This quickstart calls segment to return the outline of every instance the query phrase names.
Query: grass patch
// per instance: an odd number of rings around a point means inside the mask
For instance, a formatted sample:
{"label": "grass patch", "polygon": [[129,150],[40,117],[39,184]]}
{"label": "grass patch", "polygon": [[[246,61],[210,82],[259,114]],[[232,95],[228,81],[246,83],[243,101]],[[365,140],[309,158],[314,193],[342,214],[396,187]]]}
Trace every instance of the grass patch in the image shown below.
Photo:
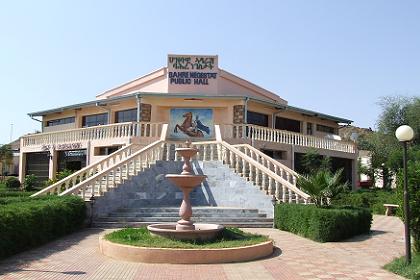
{"label": "grass patch", "polygon": [[236,228],[225,228],[217,239],[213,241],[183,241],[165,238],[163,237],[151,235],[147,228],[142,227],[140,228],[127,228],[110,233],[105,235],[105,239],[115,243],[123,244],[141,247],[164,248],[200,249],[224,248],[228,248],[246,246],[257,244],[271,240],[266,236],[248,233],[242,231]]}
{"label": "grass patch", "polygon": [[412,262],[410,265],[406,265],[405,259],[405,255],[404,257],[397,258],[395,259],[391,262],[384,266],[384,268],[394,273],[407,278],[409,279],[420,280],[420,254],[413,255]]}

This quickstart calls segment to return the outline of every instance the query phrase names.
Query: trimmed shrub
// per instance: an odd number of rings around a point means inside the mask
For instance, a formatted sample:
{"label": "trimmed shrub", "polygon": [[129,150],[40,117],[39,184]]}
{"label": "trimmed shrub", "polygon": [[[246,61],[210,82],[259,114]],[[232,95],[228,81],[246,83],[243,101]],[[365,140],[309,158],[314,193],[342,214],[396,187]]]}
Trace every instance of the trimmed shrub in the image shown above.
{"label": "trimmed shrub", "polygon": [[0,198],[3,197],[27,197],[35,193],[36,192],[32,192],[14,191],[0,191]]}
{"label": "trimmed shrub", "polygon": [[291,204],[278,204],[275,208],[275,227],[281,230],[287,231],[319,242],[326,242],[339,241],[361,234],[366,234],[370,232],[371,223],[372,219],[372,215],[368,209],[351,207],[316,207],[313,205]]}
{"label": "trimmed shrub", "polygon": [[8,177],[5,182],[6,187],[9,189],[19,189],[21,185],[19,180],[17,179],[19,178],[13,177]]}
{"label": "trimmed shrub", "polygon": [[364,190],[362,189],[357,191],[342,193],[332,200],[332,205],[337,206],[351,206],[365,208],[369,208],[373,214],[378,214],[385,215],[385,208],[382,204],[398,204],[398,199],[395,191],[393,190],[374,189],[370,190]]}
{"label": "trimmed shrub", "polygon": [[0,209],[0,259],[25,250],[32,247],[40,245],[76,230],[82,227],[85,219],[86,211],[84,201],[78,197],[74,196],[67,196],[63,197],[53,196],[47,196],[40,198],[19,197],[9,198],[3,198]]}

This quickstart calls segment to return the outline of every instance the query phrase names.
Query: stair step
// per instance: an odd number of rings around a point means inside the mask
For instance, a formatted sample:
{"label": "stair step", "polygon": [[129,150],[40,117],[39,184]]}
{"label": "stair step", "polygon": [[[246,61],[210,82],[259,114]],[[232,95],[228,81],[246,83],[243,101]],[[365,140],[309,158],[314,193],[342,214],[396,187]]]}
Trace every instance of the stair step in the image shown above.
{"label": "stair step", "polygon": [[[197,214],[200,213],[210,213],[208,212],[215,213],[258,213],[258,209],[237,208],[229,207],[192,207],[193,213]],[[167,207],[161,206],[163,207],[149,207],[127,208],[121,208],[116,211],[118,212],[142,213],[179,213],[179,207]]]}
{"label": "stair step", "polygon": [[[177,222],[181,217],[103,217],[101,218],[96,218],[95,221],[108,222]],[[272,219],[268,218],[253,218],[243,217],[239,218],[227,217],[207,217],[203,218],[199,217],[192,217],[191,219],[195,222],[208,222],[212,223],[235,222],[235,223],[242,222],[272,222]]]}
{"label": "stair step", "polygon": [[[128,212],[114,212],[109,214],[109,217],[179,217],[179,213],[177,212],[170,212],[166,213],[162,212],[158,213],[150,213]],[[202,218],[207,217],[211,218],[223,216],[224,217],[231,218],[229,217],[236,218],[244,217],[253,218],[266,218],[266,214],[258,213],[250,213],[246,214],[234,213],[230,214],[222,213],[224,214],[216,213],[194,213],[193,217],[197,217]]]}
{"label": "stair step", "polygon": [[[125,223],[117,222],[94,222],[91,226],[98,228],[113,228],[134,227],[143,227],[151,224],[155,224],[156,223],[146,222],[123,222]],[[272,222],[250,222],[234,223],[228,222],[226,223],[220,223],[223,225],[227,227],[252,228],[272,228],[273,225]]]}

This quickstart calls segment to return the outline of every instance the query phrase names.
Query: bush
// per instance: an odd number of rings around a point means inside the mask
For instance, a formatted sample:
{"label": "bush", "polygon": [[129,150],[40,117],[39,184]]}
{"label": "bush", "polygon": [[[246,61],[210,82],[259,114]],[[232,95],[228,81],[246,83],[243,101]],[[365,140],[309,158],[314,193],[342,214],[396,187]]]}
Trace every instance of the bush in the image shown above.
{"label": "bush", "polygon": [[281,230],[287,231],[320,242],[340,241],[360,234],[366,234],[370,232],[372,216],[368,209],[351,207],[316,207],[313,205],[291,204],[278,204],[275,208],[275,227]]}
{"label": "bush", "polygon": [[19,189],[21,185],[19,180],[17,179],[19,178],[13,177],[8,177],[5,182],[6,187],[9,189]]}
{"label": "bush", "polygon": [[369,190],[364,190],[362,189],[357,191],[342,193],[332,200],[332,205],[339,206],[350,206],[368,208],[375,214],[385,214],[385,208],[382,204],[397,204],[398,202],[396,192],[392,190],[377,189]]}
{"label": "bush", "polygon": [[[416,252],[420,252],[420,161],[409,161],[407,166],[408,188],[409,197],[410,217],[411,217],[410,222],[411,235],[413,236],[414,244],[414,248]],[[397,181],[397,191],[398,203],[400,207],[398,211],[403,219],[404,221],[403,208],[403,183],[404,185],[402,169],[398,174]]]}
{"label": "bush", "polygon": [[25,197],[3,198],[3,204],[0,208],[0,259],[22,251],[32,247],[40,245],[71,232],[82,227],[85,219],[86,211],[84,201],[78,197],[74,196],[67,196],[63,197],[53,196],[47,196],[40,198],[31,198]]}
{"label": "bush", "polygon": [[26,175],[24,181],[22,185],[24,191],[32,191],[35,187],[37,183],[37,177],[35,175],[31,174],[32,175]]}
{"label": "bush", "polygon": [[26,197],[31,195],[35,193],[36,192],[32,192],[14,191],[0,191],[0,198],[5,197]]}
{"label": "bush", "polygon": [[44,182],[44,186],[47,187],[54,184],[55,183],[69,176],[74,173],[74,171],[67,169],[65,169],[56,173],[56,177],[53,179],[49,179]]}

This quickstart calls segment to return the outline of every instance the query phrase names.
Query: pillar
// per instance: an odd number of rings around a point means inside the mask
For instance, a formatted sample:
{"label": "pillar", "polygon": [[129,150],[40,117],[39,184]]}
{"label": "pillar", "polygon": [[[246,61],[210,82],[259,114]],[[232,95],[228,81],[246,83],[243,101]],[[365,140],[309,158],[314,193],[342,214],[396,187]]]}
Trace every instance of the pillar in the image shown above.
{"label": "pillar", "polygon": [[[356,190],[357,188],[357,182],[359,181],[358,174],[358,163],[357,165],[358,160],[357,158],[352,160],[352,190]],[[357,150],[356,153],[358,152]]]}
{"label": "pillar", "polygon": [[58,156],[58,152],[55,150],[50,150],[49,161],[49,179],[54,179],[56,176],[57,168]]}
{"label": "pillar", "polygon": [[26,153],[20,152],[19,161],[19,180],[22,184],[23,182],[25,177],[26,171]]}

